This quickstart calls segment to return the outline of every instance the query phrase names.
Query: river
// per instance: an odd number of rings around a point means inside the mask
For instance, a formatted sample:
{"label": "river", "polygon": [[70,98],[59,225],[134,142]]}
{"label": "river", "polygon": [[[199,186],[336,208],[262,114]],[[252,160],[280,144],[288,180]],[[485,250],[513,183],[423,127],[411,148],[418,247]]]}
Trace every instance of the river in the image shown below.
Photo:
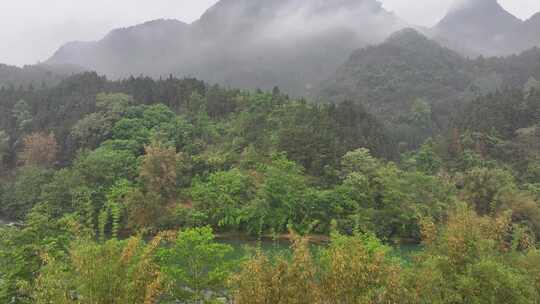
{"label": "river", "polygon": [[3,218],[0,218],[0,227],[3,226],[7,225],[14,224],[14,222]]}

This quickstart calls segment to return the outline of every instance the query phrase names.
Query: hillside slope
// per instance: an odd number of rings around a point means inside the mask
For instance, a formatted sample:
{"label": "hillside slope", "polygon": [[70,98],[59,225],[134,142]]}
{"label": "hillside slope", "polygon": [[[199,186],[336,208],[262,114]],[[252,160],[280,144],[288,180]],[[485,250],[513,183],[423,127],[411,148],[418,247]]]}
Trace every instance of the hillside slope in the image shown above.
{"label": "hillside slope", "polygon": [[19,67],[2,64],[0,64],[0,88],[12,86],[16,87],[33,85],[34,87],[43,85],[50,86],[58,84],[62,80],[73,74],[81,72],[85,69],[71,65],[60,65],[48,64],[28,65],[21,68]]}

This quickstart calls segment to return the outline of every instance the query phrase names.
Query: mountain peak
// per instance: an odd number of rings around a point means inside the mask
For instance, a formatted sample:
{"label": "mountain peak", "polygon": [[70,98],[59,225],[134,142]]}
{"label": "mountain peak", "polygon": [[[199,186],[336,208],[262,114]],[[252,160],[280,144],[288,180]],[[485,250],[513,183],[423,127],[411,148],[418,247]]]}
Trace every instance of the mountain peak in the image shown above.
{"label": "mountain peak", "polygon": [[524,22],[507,11],[499,4],[497,0],[457,0],[452,6],[444,18],[435,26],[435,31],[441,40],[455,48],[469,50],[477,54],[496,55],[502,48],[500,44],[501,39],[508,33],[522,24]]}
{"label": "mountain peak", "polygon": [[429,41],[428,38],[416,30],[412,28],[405,28],[394,33],[388,37],[386,41],[387,43],[396,44],[410,44],[408,43],[414,42],[423,41],[421,42]]}
{"label": "mountain peak", "polygon": [[[464,71],[467,67],[467,61],[458,54],[442,46],[413,29],[407,28],[392,34],[386,41],[381,44],[357,50],[350,57],[338,70],[335,74],[321,85],[320,95],[331,101],[338,102],[345,100],[361,100],[368,110],[386,121],[398,121],[400,113],[408,110],[416,98],[423,97],[432,102],[445,99],[457,92],[461,92],[465,90],[470,81]],[[418,87],[429,88],[422,92],[417,91]],[[380,92],[385,92],[383,97]]]}
{"label": "mountain peak", "polygon": [[449,10],[451,13],[452,11],[467,10],[473,8],[485,7],[494,6],[498,6],[499,4],[497,0],[455,0]]}
{"label": "mountain peak", "polygon": [[465,26],[475,25],[483,27],[484,30],[499,30],[504,29],[509,26],[514,26],[520,23],[522,21],[507,11],[499,4],[497,0],[456,0],[444,18],[439,23],[436,27],[443,28],[448,27]]}
{"label": "mountain peak", "polygon": [[530,22],[531,22],[540,24],[540,12],[539,12],[535,14],[525,21]]}

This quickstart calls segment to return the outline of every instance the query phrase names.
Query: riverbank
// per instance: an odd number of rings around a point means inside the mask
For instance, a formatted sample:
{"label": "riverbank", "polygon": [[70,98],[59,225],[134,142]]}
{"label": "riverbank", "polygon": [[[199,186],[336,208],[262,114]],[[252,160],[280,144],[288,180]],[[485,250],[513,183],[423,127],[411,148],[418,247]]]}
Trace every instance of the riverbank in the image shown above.
{"label": "riverbank", "polygon": [[[287,234],[275,234],[277,235],[267,234],[259,236],[252,236],[248,234],[237,232],[230,232],[226,233],[216,233],[216,239],[222,241],[232,240],[236,240],[243,241],[247,243],[254,242],[252,243],[263,242],[281,242],[290,244],[293,240],[295,236],[289,233]],[[330,237],[326,235],[309,235],[304,237],[311,243],[316,244],[326,244],[330,242]]]}

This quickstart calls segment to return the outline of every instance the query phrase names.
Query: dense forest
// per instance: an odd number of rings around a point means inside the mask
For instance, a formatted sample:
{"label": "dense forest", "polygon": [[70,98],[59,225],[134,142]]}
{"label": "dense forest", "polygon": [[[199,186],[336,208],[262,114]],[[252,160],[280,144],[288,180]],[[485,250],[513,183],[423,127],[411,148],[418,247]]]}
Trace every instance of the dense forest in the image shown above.
{"label": "dense forest", "polygon": [[[419,99],[399,110],[399,127],[366,110],[366,99],[346,99],[336,103],[312,102],[287,96],[276,87],[272,92],[229,89],[188,78],[153,79],[141,77],[110,81],[93,72],[70,77],[55,86],[8,86],[0,89],[0,217],[13,223],[0,228],[0,303],[375,303],[540,303],[540,186],[540,84],[532,78],[523,86],[509,86],[467,99],[455,99],[451,107],[441,108]],[[253,238],[259,244],[241,252],[222,239],[232,236]],[[265,240],[284,240],[290,248],[275,252],[264,249]],[[415,248],[411,254],[398,253],[403,245]],[[448,123],[438,124],[436,118],[445,116]]]}
{"label": "dense forest", "polygon": [[[540,25],[540,14],[516,17],[496,0],[455,0],[438,24],[413,25],[393,12],[390,0],[214,0],[212,6],[191,23],[173,19],[159,19],[102,33],[102,27],[62,8],[56,16],[41,3],[39,22],[23,15],[38,5],[27,5],[16,20],[25,20],[23,34],[7,25],[0,33],[8,33],[2,58],[40,54],[45,30],[47,39],[71,39],[85,27],[98,40],[68,42],[41,63],[19,67],[0,64],[0,304],[540,304]],[[107,24],[131,24],[122,20],[149,18],[142,2],[131,5],[108,1],[106,7],[95,10]],[[419,0],[412,5],[426,16],[436,12]],[[10,40],[36,38],[33,51]],[[117,5],[129,19],[106,17]],[[87,16],[99,1],[77,4]],[[176,12],[174,1],[150,6]],[[192,5],[183,2],[180,9],[192,14]],[[8,15],[18,15],[8,4]]]}

